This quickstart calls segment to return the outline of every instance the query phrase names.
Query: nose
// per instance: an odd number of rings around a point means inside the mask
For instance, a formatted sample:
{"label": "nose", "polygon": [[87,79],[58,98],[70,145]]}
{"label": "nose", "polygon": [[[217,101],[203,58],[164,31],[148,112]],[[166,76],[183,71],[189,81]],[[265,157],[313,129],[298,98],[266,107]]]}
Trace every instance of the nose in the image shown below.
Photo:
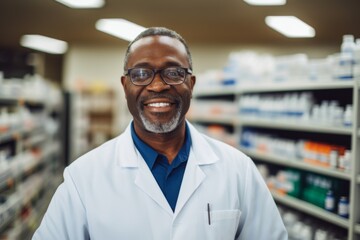
{"label": "nose", "polygon": [[147,89],[150,91],[157,92],[161,92],[170,89],[171,86],[166,83],[162,78],[160,74],[161,73],[156,73],[152,82],[148,85],[147,84]]}

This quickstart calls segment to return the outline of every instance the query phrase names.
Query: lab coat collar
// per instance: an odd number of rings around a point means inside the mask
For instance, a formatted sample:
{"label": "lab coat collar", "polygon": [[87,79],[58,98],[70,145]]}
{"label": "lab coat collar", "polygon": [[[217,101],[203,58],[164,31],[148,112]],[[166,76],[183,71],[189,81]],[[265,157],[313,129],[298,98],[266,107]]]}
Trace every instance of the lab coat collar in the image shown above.
{"label": "lab coat collar", "polygon": [[213,152],[212,148],[206,140],[206,136],[205,136],[196,130],[194,126],[187,121],[189,128],[192,141],[192,149],[194,153],[195,158],[194,160],[196,164],[201,165],[205,165],[214,163],[218,161],[219,159],[217,155]]}
{"label": "lab coat collar", "polygon": [[137,150],[131,138],[131,126],[129,125],[123,134],[119,136],[117,143],[117,154],[118,164],[124,168],[138,168],[139,170],[135,179],[135,184],[158,204],[162,208],[175,219],[196,190],[204,180],[206,176],[201,167],[203,165],[212,164],[218,161],[218,157],[213,151],[209,143],[205,139],[205,137],[201,134],[189,123],[188,124],[192,140],[192,144],[188,161],[185,171],[179,194],[175,210],[175,212],[173,212],[151,172],[141,155]]}
{"label": "lab coat collar", "polygon": [[206,141],[205,136],[200,133],[187,121],[192,139],[192,146],[181,186],[174,214],[174,219],[176,218],[184,207],[187,202],[191,197],[196,190],[206,178],[206,175],[201,168],[202,165],[207,165],[211,164],[216,163],[219,159],[208,142]]}
{"label": "lab coat collar", "polygon": [[116,143],[116,154],[117,164],[121,166],[122,167],[128,167],[130,168],[139,166],[138,157],[138,152],[135,145],[132,140],[131,133],[131,123],[130,123],[125,130],[124,133],[119,136]]}
{"label": "lab coat collar", "polygon": [[[129,124],[123,134],[118,137],[116,149],[117,149],[117,163],[122,167],[139,167],[139,163],[142,159],[134,144],[132,140],[131,133],[131,124]],[[194,163],[198,165],[205,165],[214,163],[219,160],[217,156],[213,151],[211,146],[209,144],[205,139],[205,136],[198,132],[192,124],[187,121],[192,141],[191,151],[193,151],[194,155]]]}

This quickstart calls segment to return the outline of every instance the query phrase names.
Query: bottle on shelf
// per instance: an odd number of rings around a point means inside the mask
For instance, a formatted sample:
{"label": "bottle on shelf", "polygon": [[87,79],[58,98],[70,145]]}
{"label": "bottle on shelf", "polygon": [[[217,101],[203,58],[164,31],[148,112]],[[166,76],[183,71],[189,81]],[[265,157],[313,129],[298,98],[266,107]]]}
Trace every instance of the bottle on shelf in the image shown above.
{"label": "bottle on shelf", "polygon": [[349,172],[351,168],[351,151],[349,150],[345,150],[344,154],[339,157],[339,169]]}
{"label": "bottle on shelf", "polygon": [[353,73],[353,77],[356,78],[360,78],[360,38],[359,38],[357,39],[356,40],[354,50],[354,60]]}
{"label": "bottle on shelf", "polygon": [[353,105],[350,104],[346,105],[346,108],[344,114],[344,120],[343,125],[347,127],[351,127],[352,125],[352,120],[353,116],[352,111],[352,106]]}
{"label": "bottle on shelf", "polygon": [[347,197],[345,196],[341,196],[339,201],[338,204],[338,215],[342,217],[347,218],[349,217],[349,202]]}
{"label": "bottle on shelf", "polygon": [[331,212],[333,212],[335,209],[335,199],[334,194],[332,190],[330,190],[326,193],[325,204],[325,209]]}
{"label": "bottle on shelf", "polygon": [[326,195],[325,204],[325,209],[331,212],[333,212],[335,209],[335,198],[332,190],[329,190]]}
{"label": "bottle on shelf", "polygon": [[339,155],[338,150],[337,151],[334,147],[333,149],[331,149],[329,156],[329,164],[330,168],[335,169],[338,167],[338,159]]}
{"label": "bottle on shelf", "polygon": [[353,79],[353,72],[354,52],[355,47],[354,36],[352,35],[343,35],[343,40],[341,45],[341,49],[339,62],[338,73],[338,78],[341,80]]}
{"label": "bottle on shelf", "polygon": [[314,236],[314,240],[327,240],[329,239],[328,232],[324,230],[320,229],[317,229],[315,232]]}
{"label": "bottle on shelf", "polygon": [[9,116],[8,112],[6,108],[2,108],[0,112],[0,133],[8,131],[9,127]]}

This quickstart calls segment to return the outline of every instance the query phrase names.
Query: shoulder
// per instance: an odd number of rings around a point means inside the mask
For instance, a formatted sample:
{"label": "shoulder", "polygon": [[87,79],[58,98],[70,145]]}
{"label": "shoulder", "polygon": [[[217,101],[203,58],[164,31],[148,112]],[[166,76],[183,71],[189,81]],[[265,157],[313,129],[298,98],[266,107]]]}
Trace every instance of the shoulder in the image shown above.
{"label": "shoulder", "polygon": [[211,148],[219,153],[219,154],[234,155],[241,158],[245,158],[249,159],[250,158],[238,149],[237,148],[226,143],[208,136],[204,134],[202,134],[202,136],[207,142],[211,147]]}
{"label": "shoulder", "polygon": [[224,166],[231,169],[236,172],[242,172],[243,174],[249,170],[252,169],[252,165],[254,164],[251,158],[242,152],[238,149],[221,141],[217,140],[205,135],[203,135],[203,137],[207,142],[209,144],[210,148],[219,159],[219,163]]}
{"label": "shoulder", "polygon": [[68,173],[72,176],[77,179],[92,179],[95,177],[102,178],[106,178],[108,174],[113,172],[117,169],[121,162],[129,159],[136,162],[136,156],[135,147],[132,140],[131,136],[130,127],[128,126],[123,133],[116,137],[106,142],[81,156],[74,161],[66,168]]}
{"label": "shoulder", "polygon": [[192,139],[192,147],[197,157],[204,159],[204,158],[208,159],[212,158],[217,161],[218,161],[222,164],[230,165],[234,167],[239,167],[242,169],[247,168],[250,163],[253,161],[246,155],[238,149],[223,142],[215,139],[197,131],[192,125],[189,125]]}
{"label": "shoulder", "polygon": [[116,149],[117,143],[122,135],[110,140],[95,148],[84,154],[75,160],[67,167],[70,172],[79,171],[83,173],[92,169],[96,169],[103,168],[107,166],[115,164],[116,157],[117,153]]}
{"label": "shoulder", "polygon": [[121,135],[117,137],[108,141],[96,148],[86,153],[74,161],[68,166],[64,169],[64,183],[66,183],[66,186],[73,186],[76,190],[84,203],[85,203],[91,198],[85,196],[90,196],[96,192],[101,191],[105,186],[109,185],[112,176],[116,175],[118,154],[117,148],[119,140]]}

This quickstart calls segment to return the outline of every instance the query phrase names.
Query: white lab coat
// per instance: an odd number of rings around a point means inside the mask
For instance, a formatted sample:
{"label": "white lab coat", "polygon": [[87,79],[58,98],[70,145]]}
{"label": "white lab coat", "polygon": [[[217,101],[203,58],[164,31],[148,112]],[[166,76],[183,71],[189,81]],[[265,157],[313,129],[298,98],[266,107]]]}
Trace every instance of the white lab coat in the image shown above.
{"label": "white lab coat", "polygon": [[[81,240],[85,239],[98,240],[213,240],[232,240],[236,239],[247,240],[287,240],[287,233],[274,202],[266,186],[252,161],[240,151],[223,143],[205,136],[198,131],[189,123],[192,145],[176,206],[173,212],[147,165],[132,142],[130,125],[123,134],[82,156],[64,170],[64,182],[59,186],[39,227],[33,236],[33,240]],[[210,207],[210,225],[207,207],[208,202]]]}

